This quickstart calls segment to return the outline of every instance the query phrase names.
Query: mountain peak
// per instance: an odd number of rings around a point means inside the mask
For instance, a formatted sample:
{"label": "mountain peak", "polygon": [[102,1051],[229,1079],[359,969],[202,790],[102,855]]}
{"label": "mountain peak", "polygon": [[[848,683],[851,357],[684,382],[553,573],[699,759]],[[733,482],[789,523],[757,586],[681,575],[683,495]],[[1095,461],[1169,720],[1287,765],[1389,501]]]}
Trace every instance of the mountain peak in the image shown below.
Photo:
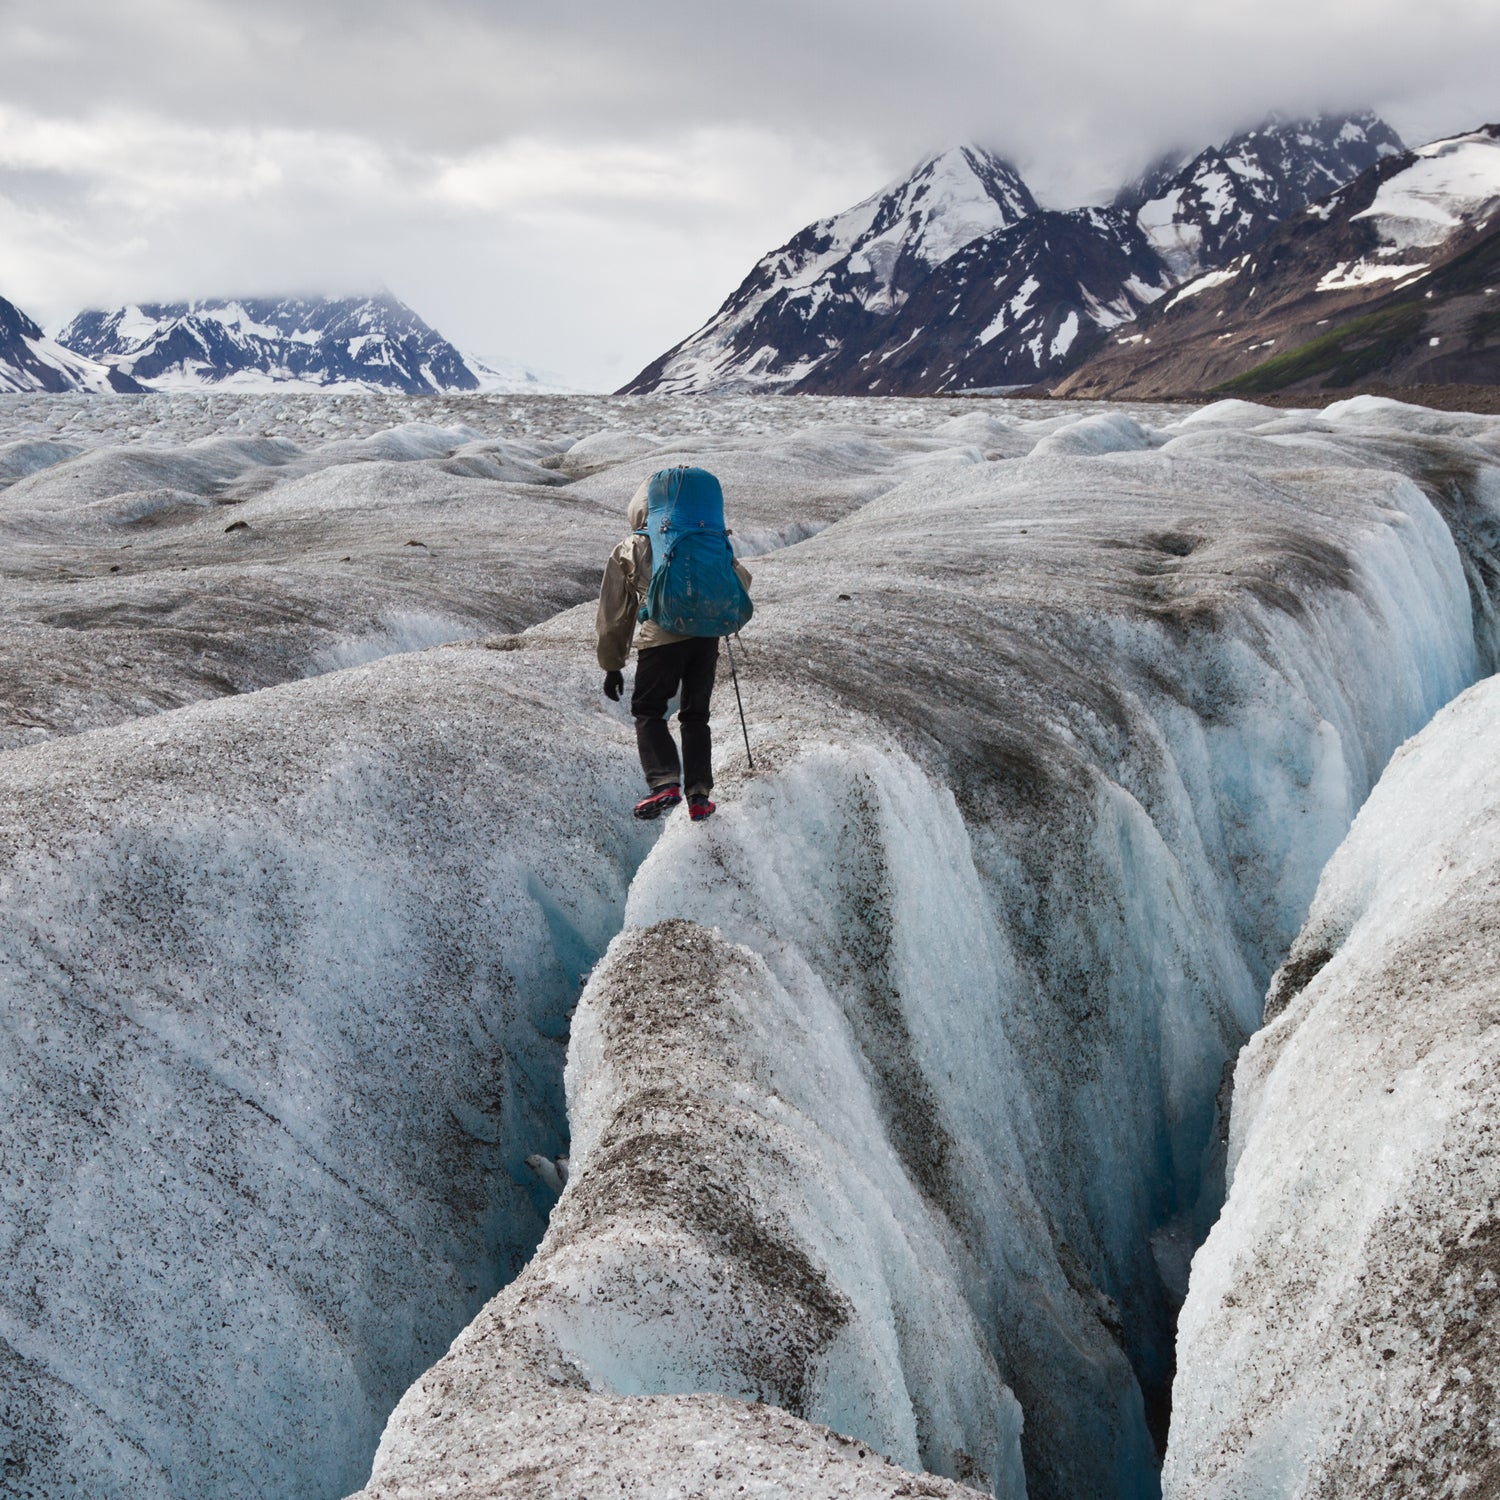
{"label": "mountain peak", "polygon": [[904,249],[930,267],[938,265],[979,236],[1007,228],[1037,210],[1037,203],[1017,170],[1001,156],[978,145],[960,145],[924,158],[908,175],[878,195],[888,222],[905,224]]}
{"label": "mountain peak", "polygon": [[642,372],[625,389],[629,391],[748,387],[789,389],[836,355],[846,342],[901,307],[941,264],[978,239],[1014,226],[1038,208],[1016,168],[988,148],[971,144],[950,147],[922,158],[907,174],[842,212],[814,223],[762,258],[709,322]]}
{"label": "mountain peak", "polygon": [[290,384],[323,388],[346,385],[423,394],[446,390],[474,391],[484,383],[459,351],[388,290],[360,295],[208,298],[174,303],[141,303],[79,313],[59,335],[59,343],[161,389],[192,389],[227,383],[244,389]]}
{"label": "mountain peak", "polygon": [[0,296],[0,392],[49,391],[139,392],[141,388],[122,373],[65,349],[46,337],[41,327],[16,306]]}
{"label": "mountain peak", "polygon": [[1116,197],[1116,205],[1134,213],[1143,232],[1174,273],[1183,279],[1257,244],[1274,224],[1326,196],[1380,160],[1406,149],[1394,131],[1369,110],[1290,119],[1277,113],[1172,167],[1173,153],[1161,158]]}

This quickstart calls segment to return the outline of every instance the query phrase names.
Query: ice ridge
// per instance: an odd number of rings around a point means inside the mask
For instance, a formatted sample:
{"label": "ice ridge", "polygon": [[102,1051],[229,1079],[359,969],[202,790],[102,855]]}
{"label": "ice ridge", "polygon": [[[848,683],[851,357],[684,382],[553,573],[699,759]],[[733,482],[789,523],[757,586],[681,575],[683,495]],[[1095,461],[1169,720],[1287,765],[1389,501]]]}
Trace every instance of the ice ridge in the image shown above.
{"label": "ice ridge", "polygon": [[[609,1420],[632,1397],[632,1443],[568,1451],[600,1481],[665,1494],[680,1474],[660,1424],[695,1390],[769,1402],[863,1440],[906,1463],[1003,1495],[1155,1494],[1153,1419],[1170,1377],[1171,1320],[1190,1252],[1217,1212],[1223,1159],[1215,1153],[1224,1066],[1257,1024],[1264,984],[1294,935],[1322,866],[1393,748],[1481,669],[1474,613],[1452,534],[1416,483],[1378,464],[1351,471],[1355,434],[1288,421],[1248,441],[1231,407],[1213,418],[1099,457],[1049,456],[907,484],[763,567],[773,599],[759,619],[752,710],[777,705],[769,775],[737,775],[711,832],[671,824],[632,882],[625,927],[588,984],[575,1017],[568,1078],[574,1173],[536,1260],[401,1403],[384,1436],[366,1499],[435,1493],[461,1468],[482,1494],[505,1494],[561,1441],[550,1403],[568,1386],[571,1423]],[[888,548],[919,535],[921,564],[894,593],[880,583]],[[785,1267],[772,1305],[764,1265]],[[825,1476],[797,1493],[837,1493]]]}
{"label": "ice ridge", "polygon": [[[1493,662],[1496,424],[1374,402],[1288,415],[1231,402],[1195,414],[946,406],[737,405],[621,439],[530,450],[566,487],[441,469],[481,433],[394,433],[302,473],[296,453],[257,450],[253,520],[283,547],[281,610],[320,587],[294,560],[348,544],[338,528],[389,505],[393,534],[446,514],[454,544],[506,519],[516,542],[582,570],[643,472],[691,456],[720,472],[749,531],[819,530],[755,564],[757,615],[740,662],[758,771],[724,741],[720,813],[704,827],[670,820],[651,846],[627,816],[635,773],[628,718],[599,698],[587,603],[512,632],[100,726],[0,755],[5,1136],[18,1144],[0,1292],[16,1426],[4,1438],[40,1494],[82,1474],[94,1493],[338,1496],[367,1477],[366,1496],[732,1493],[1152,1495],[1185,1263],[1220,1207],[1224,1065],[1258,1025],[1264,989],[1304,920],[1319,874],[1395,747]],[[81,528],[102,561],[154,482],[118,457],[38,471],[0,495],[7,525]],[[189,454],[177,493],[210,503],[250,472],[224,445]],[[573,1172],[534,1257],[550,1202],[523,1159],[571,1146]],[[163,558],[208,545],[187,502],[154,521]],[[448,585],[431,569],[406,594],[434,612]],[[196,647],[161,637],[160,671]],[[254,564],[214,560],[226,587]],[[113,589],[100,567],[73,597]]]}

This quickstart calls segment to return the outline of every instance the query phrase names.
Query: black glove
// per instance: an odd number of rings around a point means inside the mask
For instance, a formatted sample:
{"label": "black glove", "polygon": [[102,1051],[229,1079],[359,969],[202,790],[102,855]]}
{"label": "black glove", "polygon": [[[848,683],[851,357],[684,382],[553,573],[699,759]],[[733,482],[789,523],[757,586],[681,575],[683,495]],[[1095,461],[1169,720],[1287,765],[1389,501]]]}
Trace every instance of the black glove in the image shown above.
{"label": "black glove", "polygon": [[605,675],[602,691],[606,697],[613,701],[619,701],[622,695],[624,687],[624,679],[621,671],[609,671]]}

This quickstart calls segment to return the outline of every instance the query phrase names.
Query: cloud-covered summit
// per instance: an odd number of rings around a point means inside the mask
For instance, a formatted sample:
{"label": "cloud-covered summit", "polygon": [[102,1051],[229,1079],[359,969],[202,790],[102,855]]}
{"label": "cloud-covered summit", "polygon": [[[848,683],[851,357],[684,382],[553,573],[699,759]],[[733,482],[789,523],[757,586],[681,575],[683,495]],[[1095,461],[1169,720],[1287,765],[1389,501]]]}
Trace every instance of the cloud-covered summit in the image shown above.
{"label": "cloud-covered summit", "polygon": [[932,147],[958,139],[996,142],[1048,206],[1095,201],[1172,142],[1219,139],[1276,106],[1296,115],[1370,103],[1408,139],[1429,139],[1495,115],[1492,58],[1500,52],[1500,12],[1483,0],[1285,0],[1191,12],[1147,0],[1021,8],[958,0],[918,15],[896,0],[831,0],[813,8],[766,0],[750,22],[730,8],[651,0],[626,8],[588,0],[562,8],[500,8],[474,0],[432,0],[417,10],[383,0],[232,5],[226,0],[149,0],[124,8],[93,0],[59,0],[9,16],[0,75],[0,287],[54,323],[85,306],[210,296],[225,287],[338,289],[386,280],[465,346],[504,350],[612,385],[715,307],[727,282],[758,254],[837,204],[858,201]]}

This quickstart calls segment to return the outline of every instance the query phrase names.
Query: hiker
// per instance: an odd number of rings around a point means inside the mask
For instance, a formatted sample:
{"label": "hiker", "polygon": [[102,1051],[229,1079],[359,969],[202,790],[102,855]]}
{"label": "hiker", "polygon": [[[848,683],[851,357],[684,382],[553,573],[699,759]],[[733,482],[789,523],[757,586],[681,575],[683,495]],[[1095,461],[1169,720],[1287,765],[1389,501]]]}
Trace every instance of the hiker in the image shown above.
{"label": "hiker", "polygon": [[[648,795],[633,807],[636,818],[653,819],[680,803],[685,783],[691,820],[700,822],[714,812],[709,713],[721,637],[735,632],[751,615],[750,574],[733,556],[724,522],[722,493],[717,478],[700,468],[682,467],[656,472],[638,488],[626,511],[632,533],[612,551],[604,571],[596,621],[598,663],[605,673],[603,693],[618,702],[624,689],[623,670],[635,637],[638,655],[634,687],[630,702]],[[680,691],[681,759],[666,720],[669,701]]]}

